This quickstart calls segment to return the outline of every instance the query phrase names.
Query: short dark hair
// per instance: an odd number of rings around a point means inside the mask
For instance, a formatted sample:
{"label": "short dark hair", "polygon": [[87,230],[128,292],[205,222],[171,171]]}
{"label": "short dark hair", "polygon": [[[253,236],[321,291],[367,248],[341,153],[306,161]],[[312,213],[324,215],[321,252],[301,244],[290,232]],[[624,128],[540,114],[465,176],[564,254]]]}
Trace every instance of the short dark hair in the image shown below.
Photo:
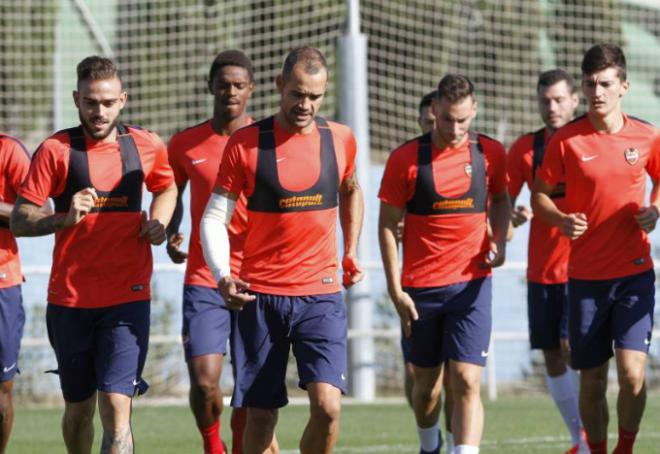
{"label": "short dark hair", "polygon": [[296,48],[289,52],[284,62],[282,70],[282,77],[286,80],[293,70],[294,66],[300,63],[304,65],[304,71],[308,74],[316,74],[322,69],[327,70],[327,62],[320,50],[310,46],[302,46]]}
{"label": "short dark hair", "polygon": [[251,82],[254,80],[252,62],[246,54],[239,50],[228,50],[220,53],[216,56],[210,67],[208,79],[210,83],[222,67],[227,66],[235,66],[243,68],[247,71]]}
{"label": "short dark hair", "polygon": [[423,109],[427,107],[430,107],[433,99],[437,95],[437,91],[435,90],[433,91],[428,93],[423,96],[420,101],[418,109],[420,116]]}
{"label": "short dark hair", "polygon": [[552,86],[560,82],[564,81],[569,89],[570,93],[576,93],[576,88],[575,83],[573,77],[567,72],[560,68],[549,70],[540,74],[537,83],[537,93],[543,88],[547,88]]}
{"label": "short dark hair", "polygon": [[119,78],[117,67],[113,61],[107,58],[96,55],[92,56],[88,56],[78,63],[77,68],[77,82],[79,83],[85,80],[102,80],[111,79],[116,77]]}
{"label": "short dark hair", "polygon": [[448,100],[450,104],[454,104],[468,97],[473,97],[474,89],[474,85],[466,76],[459,74],[448,74],[442,78],[438,84],[437,91],[437,100],[445,99]]}
{"label": "short dark hair", "polygon": [[626,81],[626,61],[625,56],[621,48],[613,44],[601,43],[591,47],[585,54],[582,61],[581,68],[583,75],[589,76],[596,72],[611,68],[615,68],[621,81]]}

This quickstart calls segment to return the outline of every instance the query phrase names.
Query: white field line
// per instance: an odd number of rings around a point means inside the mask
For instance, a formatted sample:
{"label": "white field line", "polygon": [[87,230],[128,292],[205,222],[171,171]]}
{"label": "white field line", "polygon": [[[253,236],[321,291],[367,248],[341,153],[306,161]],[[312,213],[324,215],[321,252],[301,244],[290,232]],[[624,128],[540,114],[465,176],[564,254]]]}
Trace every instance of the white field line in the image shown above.
{"label": "white field line", "polygon": [[[529,446],[533,446],[535,450],[549,450],[556,451],[557,448],[565,448],[570,442],[569,436],[544,436],[542,437],[532,437],[512,438],[496,440],[482,440],[481,447],[512,446],[522,447]],[[343,453],[347,454],[358,453],[373,454],[395,452],[416,452],[418,445],[404,444],[390,444],[386,445],[376,445],[356,447],[346,446],[342,446],[335,448],[334,452],[339,454]],[[653,432],[641,431],[637,439],[660,439],[660,432]],[[299,450],[281,450],[280,454],[299,454]],[[619,435],[614,433],[608,433],[608,440],[616,440]]]}

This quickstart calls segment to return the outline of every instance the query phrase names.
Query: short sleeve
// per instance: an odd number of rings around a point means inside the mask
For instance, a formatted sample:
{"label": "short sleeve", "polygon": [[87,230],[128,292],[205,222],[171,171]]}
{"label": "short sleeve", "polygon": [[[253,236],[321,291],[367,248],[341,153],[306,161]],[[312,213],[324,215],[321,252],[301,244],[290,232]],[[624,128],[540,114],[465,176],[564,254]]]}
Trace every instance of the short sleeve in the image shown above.
{"label": "short sleeve", "polygon": [[163,191],[172,185],[174,178],[173,172],[168,160],[167,150],[164,143],[156,136],[152,134],[153,150],[152,148],[153,158],[153,164],[151,170],[145,177],[145,183],[148,190],[153,193],[157,193]]}
{"label": "short sleeve", "polygon": [[353,133],[349,130],[346,136],[345,142],[346,164],[345,171],[343,177],[345,179],[353,175],[355,171],[355,163],[357,152],[357,145],[355,137]]}
{"label": "short sleeve", "polygon": [[518,196],[526,180],[525,181],[524,166],[525,168],[524,155],[525,151],[524,144],[524,137],[521,137],[512,145],[508,154],[507,159],[508,189],[512,199]]}
{"label": "short sleeve", "polygon": [[414,164],[406,162],[405,148],[399,148],[391,153],[387,161],[384,171],[378,196],[383,203],[402,209],[404,209],[408,200],[408,189],[409,167]]}
{"label": "short sleeve", "polygon": [[2,147],[7,147],[7,153],[3,153],[4,159],[4,174],[5,180],[14,192],[18,192],[28,173],[30,165],[30,157],[28,152],[22,143],[14,139],[7,139]]}
{"label": "short sleeve", "polygon": [[231,193],[239,195],[245,190],[246,184],[245,169],[247,165],[247,154],[240,142],[241,134],[233,134],[230,138],[225,148],[216,180],[216,186],[225,190]]}
{"label": "short sleeve", "polygon": [[649,153],[649,158],[646,165],[646,169],[650,177],[656,182],[660,182],[660,134],[656,134],[656,138],[652,143]]}
{"label": "short sleeve", "polygon": [[493,141],[488,148],[487,161],[488,189],[490,194],[501,194],[507,190],[508,183],[506,163],[506,151],[501,143]]}
{"label": "short sleeve", "polygon": [[66,177],[65,153],[61,149],[61,144],[57,141],[53,139],[48,139],[34,152],[28,173],[19,191],[19,195],[29,201],[37,205],[42,206],[49,197],[57,196],[63,191]]}
{"label": "short sleeve", "polygon": [[171,138],[171,139],[168,145],[168,160],[173,172],[175,182],[178,187],[184,186],[189,179],[182,161],[183,150],[179,142],[177,134]]}

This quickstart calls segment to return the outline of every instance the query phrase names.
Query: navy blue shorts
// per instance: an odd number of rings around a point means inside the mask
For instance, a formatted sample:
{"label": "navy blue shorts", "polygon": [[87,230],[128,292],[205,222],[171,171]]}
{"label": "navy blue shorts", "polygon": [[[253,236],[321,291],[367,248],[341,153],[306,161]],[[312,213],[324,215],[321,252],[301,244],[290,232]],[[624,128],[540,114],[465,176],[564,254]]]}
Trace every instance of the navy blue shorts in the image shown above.
{"label": "navy blue shorts", "polygon": [[329,383],[346,394],[347,354],[347,321],[346,308],[340,292],[332,294],[295,297],[281,296],[256,293],[256,301],[249,303],[234,317],[232,330],[233,348],[231,352],[236,381],[232,401],[233,407],[278,408],[285,406],[288,402],[285,382],[287,364],[291,346],[296,359],[300,387],[305,390],[308,383]]}
{"label": "navy blue shorts", "polygon": [[568,338],[568,287],[567,283],[555,284],[544,284],[528,281],[528,289],[527,296],[530,343],[532,349],[552,350],[560,348],[560,339]]}
{"label": "navy blue shorts", "polygon": [[569,339],[571,347],[571,361],[574,369],[586,369],[600,366],[613,356],[613,348],[634,350],[648,353],[653,327],[653,315],[655,303],[655,275],[653,269],[643,273],[616,279],[602,280],[569,280]]}
{"label": "navy blue shorts", "polygon": [[48,304],[46,317],[49,339],[57,358],[59,377],[64,399],[69,402],[79,402],[88,399],[97,390],[109,393],[116,393],[132,396],[144,393],[148,386],[141,377],[147,353],[150,321],[150,301],[139,301],[109,307],[89,309],[72,308]]}
{"label": "navy blue shorts", "polygon": [[491,304],[492,300],[492,281],[489,277],[451,285],[431,288],[404,288],[415,303],[419,319],[412,322],[411,336],[402,340],[409,345],[409,361],[417,367],[436,367],[447,360],[451,360],[485,366],[488,354],[492,324]]}
{"label": "navy blue shorts", "polygon": [[193,285],[184,285],[183,298],[183,314],[182,337],[186,362],[195,357],[210,354],[227,354],[227,343],[231,327],[231,312],[226,306],[218,289]]}
{"label": "navy blue shorts", "polygon": [[0,289],[0,382],[12,380],[18,371],[18,360],[21,340],[23,335],[25,320],[25,314],[22,302],[21,286],[18,285]]}

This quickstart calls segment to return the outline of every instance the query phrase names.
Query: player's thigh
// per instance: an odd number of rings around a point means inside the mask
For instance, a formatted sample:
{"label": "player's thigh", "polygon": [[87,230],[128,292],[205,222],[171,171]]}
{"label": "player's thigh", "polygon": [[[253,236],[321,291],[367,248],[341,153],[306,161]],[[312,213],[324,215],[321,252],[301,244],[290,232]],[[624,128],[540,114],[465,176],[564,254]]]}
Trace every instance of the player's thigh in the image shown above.
{"label": "player's thigh", "polygon": [[99,309],[80,309],[48,304],[46,314],[46,321],[49,340],[54,351],[57,362],[57,371],[64,400],[73,404],[88,400],[96,391],[96,378],[94,361],[95,327],[100,311]]}
{"label": "player's thigh", "polygon": [[190,362],[190,358],[213,354],[223,355],[227,353],[227,345],[231,328],[231,315],[217,289],[201,286],[185,285],[183,293],[183,312],[182,335],[185,359]]}
{"label": "player's thigh", "polygon": [[288,335],[290,328],[288,321],[291,304],[290,297],[256,293],[256,300],[245,305],[242,310],[233,316],[231,335],[231,354],[235,379],[232,407],[250,407],[270,409],[283,407],[288,402],[285,379],[290,346]]}
{"label": "player's thigh", "polygon": [[432,368],[440,366],[444,359],[443,350],[444,352],[443,338],[445,315],[445,304],[448,292],[446,287],[437,287],[433,288],[405,288],[406,292],[410,295],[414,302],[418,313],[418,319],[411,322],[411,334],[407,337],[402,337],[403,351],[407,351],[408,361],[418,367],[427,368]]}
{"label": "player's thigh", "polygon": [[94,358],[97,383],[97,389],[105,393],[115,393],[129,396],[145,393],[148,386],[142,378],[142,373],[146,359],[148,347],[150,320],[150,301],[138,301],[105,308],[103,316],[96,328]]}
{"label": "player's thigh", "polygon": [[291,335],[293,350],[296,360],[299,376],[299,386],[306,390],[309,383],[325,383],[334,386],[343,393],[347,393],[347,312],[341,293],[337,293],[295,298],[295,317],[292,321],[293,325]]}
{"label": "player's thigh", "polygon": [[552,284],[545,284],[533,282],[528,282],[528,291],[527,295],[530,344],[532,349],[551,350],[559,349],[562,323],[565,307],[565,300],[564,285]]}
{"label": "player's thigh", "polygon": [[25,319],[25,314],[22,302],[21,286],[18,285],[0,289],[0,382],[12,381],[19,368],[18,361],[21,341],[23,334]]}
{"label": "player's thigh", "polygon": [[616,300],[612,308],[611,327],[615,349],[633,350],[648,353],[650,345],[653,326],[653,317],[655,305],[655,275],[652,269],[644,273],[622,279],[620,291],[616,296]]}
{"label": "player's thigh", "polygon": [[610,297],[615,280],[599,281],[570,279],[569,284],[569,339],[571,351],[571,366],[576,369],[591,369],[600,366],[611,358],[613,354],[612,347],[612,335],[610,324],[612,301]]}
{"label": "player's thigh", "polygon": [[458,287],[451,304],[452,309],[446,317],[444,334],[446,341],[445,358],[456,362],[473,364],[481,367],[485,366],[489,352],[490,339],[492,328],[492,282],[490,277],[485,277],[467,282]]}

